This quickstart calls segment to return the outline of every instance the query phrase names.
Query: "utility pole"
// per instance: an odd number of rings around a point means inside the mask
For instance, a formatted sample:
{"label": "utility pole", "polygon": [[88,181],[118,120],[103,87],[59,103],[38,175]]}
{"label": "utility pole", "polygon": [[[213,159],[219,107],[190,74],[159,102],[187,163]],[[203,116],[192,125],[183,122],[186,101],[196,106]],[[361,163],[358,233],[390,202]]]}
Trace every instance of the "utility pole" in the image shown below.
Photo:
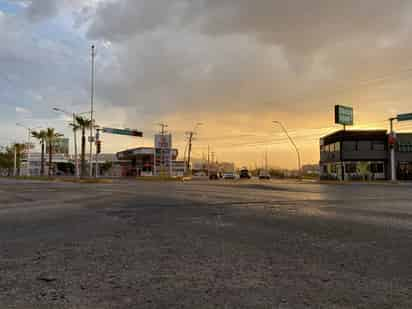
{"label": "utility pole", "polygon": [[91,119],[90,136],[89,140],[90,146],[90,158],[89,156],[90,164],[90,177],[94,176],[93,175],[93,152],[94,132],[94,89],[95,85],[94,81],[95,77],[95,63],[94,65],[95,59],[95,55],[96,55],[95,51],[95,47],[93,44],[91,47]]}
{"label": "utility pole", "polygon": [[161,130],[160,134],[163,136],[167,133],[166,129],[168,126],[167,124],[163,123],[159,123],[160,128],[161,126]]}
{"label": "utility pole", "polygon": [[187,169],[188,171],[191,170],[190,166],[191,160],[192,144],[192,143],[194,132],[189,132],[187,133],[188,135],[188,152]]}
{"label": "utility pole", "polygon": [[299,179],[301,176],[301,159],[299,150],[297,146],[291,137],[282,123],[278,121],[273,121],[273,123],[278,124],[284,132],[295,149],[296,153],[297,153],[298,165],[298,169]]}
{"label": "utility pole", "polygon": [[192,144],[194,136],[197,134],[196,131],[196,129],[203,123],[197,123],[192,131],[186,132],[187,138],[188,136],[188,152],[187,169],[188,171],[192,171],[191,170],[190,166],[191,160]]}
{"label": "utility pole", "polygon": [[207,164],[207,176],[210,176],[210,145],[208,145],[208,149]]}

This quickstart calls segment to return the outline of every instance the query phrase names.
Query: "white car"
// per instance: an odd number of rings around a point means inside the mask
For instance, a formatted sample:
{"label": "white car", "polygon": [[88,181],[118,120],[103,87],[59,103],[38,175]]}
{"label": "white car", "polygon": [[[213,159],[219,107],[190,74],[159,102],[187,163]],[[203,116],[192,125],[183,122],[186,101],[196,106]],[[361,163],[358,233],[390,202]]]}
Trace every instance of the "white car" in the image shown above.
{"label": "white car", "polygon": [[227,173],[223,173],[223,179],[236,179],[236,174],[232,172],[225,172]]}

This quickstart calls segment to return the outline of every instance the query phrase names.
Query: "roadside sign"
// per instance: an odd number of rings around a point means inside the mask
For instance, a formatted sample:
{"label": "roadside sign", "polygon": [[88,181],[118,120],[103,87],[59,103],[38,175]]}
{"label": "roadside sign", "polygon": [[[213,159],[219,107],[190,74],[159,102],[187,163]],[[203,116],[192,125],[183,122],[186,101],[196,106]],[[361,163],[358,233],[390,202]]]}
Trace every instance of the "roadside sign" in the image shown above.
{"label": "roadside sign", "polygon": [[336,105],[335,108],[335,123],[338,124],[352,126],[354,123],[353,118],[353,108],[351,107],[344,106],[340,105]]}
{"label": "roadside sign", "polygon": [[139,137],[143,137],[143,133],[139,131],[135,130],[125,129],[107,128],[103,128],[103,133],[113,134],[118,135],[130,136]]}
{"label": "roadside sign", "polygon": [[160,134],[156,134],[155,137],[155,148],[160,149],[171,149],[172,147],[172,135],[168,134],[164,135]]}
{"label": "roadside sign", "polygon": [[401,114],[397,116],[397,120],[400,121],[408,121],[412,120],[412,113],[407,113],[409,114]]}

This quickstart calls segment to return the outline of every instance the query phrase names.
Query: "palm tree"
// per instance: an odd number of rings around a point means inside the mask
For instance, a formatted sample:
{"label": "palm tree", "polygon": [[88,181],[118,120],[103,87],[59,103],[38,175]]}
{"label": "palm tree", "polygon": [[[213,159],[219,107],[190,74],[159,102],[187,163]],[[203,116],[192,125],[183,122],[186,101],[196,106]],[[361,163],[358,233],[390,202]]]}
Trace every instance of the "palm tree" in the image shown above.
{"label": "palm tree", "polygon": [[86,149],[86,129],[90,129],[92,125],[92,121],[89,119],[84,118],[80,116],[76,116],[76,122],[82,131],[81,146],[81,174],[82,176],[86,176],[86,163],[85,159]]}
{"label": "palm tree", "polygon": [[7,175],[10,176],[12,175],[12,172],[14,164],[14,152],[13,148],[9,147],[3,147],[3,148],[0,152],[0,169],[4,170],[2,171],[7,171]]}
{"label": "palm tree", "polygon": [[54,142],[57,138],[63,136],[60,134],[56,133],[54,128],[47,128],[46,133],[46,140],[48,149],[49,159],[49,166],[48,175],[49,177],[52,176],[52,159]]}
{"label": "palm tree", "polygon": [[41,176],[44,176],[44,171],[45,153],[45,147],[47,135],[47,132],[44,130],[40,130],[42,131],[34,131],[32,132],[32,136],[40,141],[41,149],[41,170],[40,172]]}

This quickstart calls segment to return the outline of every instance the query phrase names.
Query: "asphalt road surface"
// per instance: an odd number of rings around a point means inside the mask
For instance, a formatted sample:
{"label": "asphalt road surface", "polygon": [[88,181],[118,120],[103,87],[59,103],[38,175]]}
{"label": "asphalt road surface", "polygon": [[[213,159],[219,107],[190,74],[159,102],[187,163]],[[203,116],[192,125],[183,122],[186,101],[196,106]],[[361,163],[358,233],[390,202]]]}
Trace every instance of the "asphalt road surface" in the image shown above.
{"label": "asphalt road surface", "polygon": [[129,181],[96,185],[35,182],[0,179],[0,308],[300,308],[412,308],[412,185],[325,185],[313,183],[299,184],[291,182],[209,182],[164,183]]}

